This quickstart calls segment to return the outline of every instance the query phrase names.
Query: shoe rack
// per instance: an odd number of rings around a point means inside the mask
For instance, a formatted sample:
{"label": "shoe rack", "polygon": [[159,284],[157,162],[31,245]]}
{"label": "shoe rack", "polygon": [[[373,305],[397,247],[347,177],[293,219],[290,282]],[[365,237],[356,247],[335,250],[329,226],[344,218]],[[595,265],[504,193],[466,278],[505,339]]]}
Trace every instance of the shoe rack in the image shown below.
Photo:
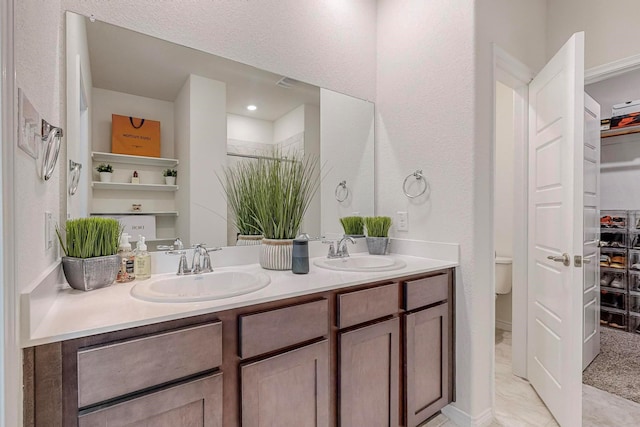
{"label": "shoe rack", "polygon": [[[620,330],[629,330],[630,324],[630,302],[635,303],[634,307],[638,313],[635,319],[640,325],[640,242],[635,242],[640,234],[640,229],[631,229],[630,224],[636,211],[601,210],[600,263],[601,311],[600,319],[601,325]],[[630,300],[630,285],[631,281],[637,286],[633,301]],[[637,270],[632,270],[630,263],[633,256],[637,264]],[[631,248],[632,244],[638,244],[638,251]]]}
{"label": "shoe rack", "polygon": [[629,329],[631,332],[640,333],[640,242],[640,211],[629,211],[629,250],[628,273],[629,309]]}

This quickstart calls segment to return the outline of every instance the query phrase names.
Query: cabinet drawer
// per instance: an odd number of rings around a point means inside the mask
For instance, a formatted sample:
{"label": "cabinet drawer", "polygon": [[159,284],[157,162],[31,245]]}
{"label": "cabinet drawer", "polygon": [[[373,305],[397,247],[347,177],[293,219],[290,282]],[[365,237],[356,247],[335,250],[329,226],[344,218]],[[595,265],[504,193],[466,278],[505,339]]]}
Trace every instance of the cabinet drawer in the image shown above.
{"label": "cabinet drawer", "polygon": [[394,314],[399,311],[398,298],[398,288],[397,284],[394,283],[385,285],[353,292],[344,293],[337,296],[338,300],[338,315],[337,324],[339,328],[344,328]]}
{"label": "cabinet drawer", "polygon": [[109,406],[79,415],[77,426],[82,427],[116,427],[149,426],[159,427],[166,426],[222,427],[223,393],[223,381],[222,372],[217,374],[198,379],[147,394]]}
{"label": "cabinet drawer", "polygon": [[404,304],[405,310],[412,310],[442,301],[447,300],[449,291],[450,275],[450,271],[446,271],[439,274],[421,279],[404,282]]}
{"label": "cabinet drawer", "polygon": [[140,390],[218,367],[222,364],[222,322],[216,322],[107,345],[78,351],[77,356],[78,380],[78,404],[80,408]]}
{"label": "cabinet drawer", "polygon": [[328,309],[328,302],[325,298],[321,300],[253,314],[239,316],[239,354],[241,358],[248,358],[290,346],[327,335],[329,330]]}

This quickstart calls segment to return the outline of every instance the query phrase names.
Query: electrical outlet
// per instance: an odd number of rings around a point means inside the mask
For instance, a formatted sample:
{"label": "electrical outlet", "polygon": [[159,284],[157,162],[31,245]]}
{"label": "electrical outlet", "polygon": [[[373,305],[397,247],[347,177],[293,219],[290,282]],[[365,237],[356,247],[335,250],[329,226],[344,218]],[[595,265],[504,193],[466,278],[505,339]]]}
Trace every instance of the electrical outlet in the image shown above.
{"label": "electrical outlet", "polygon": [[398,211],[396,214],[396,230],[399,231],[408,231],[408,213],[405,211]]}
{"label": "electrical outlet", "polygon": [[51,212],[45,211],[45,252],[53,248],[53,217]]}

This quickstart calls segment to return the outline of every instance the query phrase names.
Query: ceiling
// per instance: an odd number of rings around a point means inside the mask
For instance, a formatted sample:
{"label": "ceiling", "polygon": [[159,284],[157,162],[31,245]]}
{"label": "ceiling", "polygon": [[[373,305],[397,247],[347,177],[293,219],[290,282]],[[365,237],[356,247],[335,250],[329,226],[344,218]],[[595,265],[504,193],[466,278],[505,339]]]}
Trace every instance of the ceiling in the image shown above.
{"label": "ceiling", "polygon": [[[275,84],[285,76],[268,72],[257,68],[102,22],[91,22],[87,19],[87,32],[93,87],[173,102],[190,73],[227,83],[227,112],[259,119],[274,121],[302,104],[319,105],[320,92],[318,87],[293,80],[291,88],[284,88]],[[247,105],[256,105],[258,110],[251,112],[246,109]]]}

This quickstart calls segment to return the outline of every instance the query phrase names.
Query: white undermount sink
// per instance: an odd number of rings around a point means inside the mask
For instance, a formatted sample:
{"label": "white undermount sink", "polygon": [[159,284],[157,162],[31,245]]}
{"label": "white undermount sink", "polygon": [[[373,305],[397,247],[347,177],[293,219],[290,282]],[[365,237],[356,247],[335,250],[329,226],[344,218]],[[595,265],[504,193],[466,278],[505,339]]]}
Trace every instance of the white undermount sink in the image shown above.
{"label": "white undermount sink", "polygon": [[254,292],[267,286],[270,282],[270,277],[263,273],[256,273],[234,270],[232,271],[215,271],[210,273],[180,276],[176,275],[165,275],[138,283],[131,290],[131,295],[136,298],[147,301],[172,303],[179,302],[193,302],[228,298]]}
{"label": "white undermount sink", "polygon": [[391,271],[401,269],[407,265],[404,261],[389,256],[373,255],[353,255],[345,258],[336,258],[332,259],[326,258],[314,260],[314,264],[319,267],[339,271],[367,272]]}

